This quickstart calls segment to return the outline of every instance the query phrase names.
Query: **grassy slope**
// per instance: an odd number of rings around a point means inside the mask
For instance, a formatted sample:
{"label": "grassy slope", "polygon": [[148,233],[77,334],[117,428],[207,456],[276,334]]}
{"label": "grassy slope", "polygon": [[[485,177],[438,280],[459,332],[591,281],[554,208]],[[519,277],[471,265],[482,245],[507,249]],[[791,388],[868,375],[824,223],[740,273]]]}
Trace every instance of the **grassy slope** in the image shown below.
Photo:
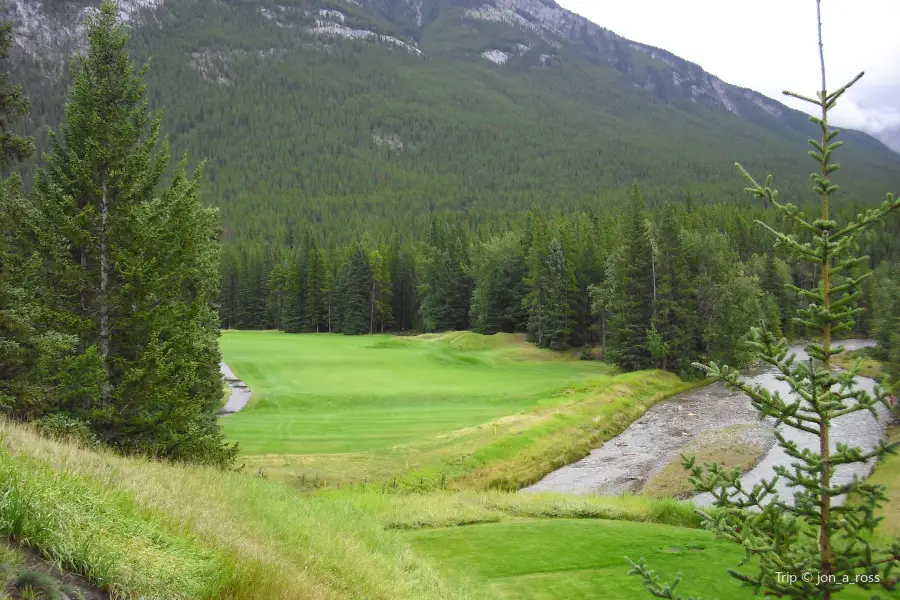
{"label": "grassy slope", "polygon": [[[741,558],[735,548],[715,542],[710,533],[697,530],[698,520],[688,503],[634,496],[612,498],[472,491],[389,494],[369,491],[333,490],[300,497],[290,486],[246,474],[154,463],[94,452],[39,438],[27,429],[0,422],[0,533],[39,550],[52,561],[126,597],[211,599],[290,598],[431,599],[476,598],[559,599],[639,597],[638,580],[625,578],[624,555],[647,558],[666,577],[681,569],[685,576],[685,591],[702,591],[724,598],[742,598],[724,572]],[[468,428],[409,448],[430,449],[429,460],[470,447],[456,481],[503,475],[503,468],[518,466],[527,470],[531,459],[546,467],[547,448],[557,444],[569,450],[619,428],[674,386],[676,381],[651,372],[619,376],[610,373],[579,380],[536,400],[537,407],[494,426]],[[378,342],[389,349],[431,350],[465,364],[514,369],[513,359],[535,352],[508,339],[453,335]],[[897,500],[896,465],[886,463],[876,473]],[[537,369],[591,369],[599,366],[567,362],[551,359]],[[898,516],[890,509],[885,514],[894,527]],[[860,598],[858,589],[841,597]]]}
{"label": "grassy slope", "polygon": [[126,597],[170,599],[342,598],[416,600],[490,597],[490,593],[453,580],[445,580],[424,560],[411,550],[403,530],[466,523],[520,522],[537,518],[613,518],[644,522],[646,528],[657,522],[697,527],[689,505],[638,498],[576,498],[564,496],[469,492],[395,496],[376,493],[328,492],[302,498],[285,485],[239,473],[224,474],[210,469],[155,463],[94,452],[40,438],[25,428],[0,422],[0,535],[10,536],[21,544],[37,548],[52,561]]}
{"label": "grassy slope", "polygon": [[[623,556],[644,557],[668,574],[681,569],[691,589],[726,590],[719,598],[741,598],[725,585],[724,568],[740,559],[736,548],[714,542],[710,533],[698,529],[690,504],[637,497],[577,497],[554,494],[512,494],[500,492],[442,492],[404,495],[332,492],[300,497],[286,486],[247,475],[149,462],[83,450],[37,437],[27,429],[0,422],[0,535],[11,535],[17,542],[36,547],[53,561],[127,597],[178,599],[334,598],[385,599],[521,598],[565,599],[637,597],[634,580],[625,579]],[[436,529],[475,523],[482,525]]]}
{"label": "grassy slope", "polygon": [[294,492],[283,486],[246,475],[127,459],[108,453],[95,453],[38,438],[25,429],[0,423],[3,446],[0,457],[0,532],[40,551],[69,570],[80,573],[126,597],[173,599],[310,598],[423,599],[464,597],[460,588],[448,588],[428,566],[414,559],[398,535],[383,528],[377,520],[339,499],[300,502]]}
{"label": "grassy slope", "polygon": [[247,465],[290,480],[304,488],[377,482],[422,489],[439,487],[516,489],[577,458],[615,434],[656,401],[691,386],[664,372],[618,373],[602,363],[567,360],[565,356],[535,349],[516,336],[481,336],[467,332],[412,338],[293,335],[265,332],[225,332],[222,350],[228,363],[253,391],[255,400],[249,408],[224,420],[227,435],[241,443]]}

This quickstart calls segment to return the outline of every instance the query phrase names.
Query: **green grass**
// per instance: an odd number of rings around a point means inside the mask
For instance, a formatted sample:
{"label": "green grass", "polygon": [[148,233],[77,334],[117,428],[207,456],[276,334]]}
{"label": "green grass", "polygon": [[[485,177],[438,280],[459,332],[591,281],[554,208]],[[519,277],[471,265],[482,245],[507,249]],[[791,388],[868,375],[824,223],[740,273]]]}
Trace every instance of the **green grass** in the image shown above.
{"label": "green grass", "polygon": [[245,454],[312,454],[364,452],[411,442],[436,434],[473,426],[532,405],[543,395],[569,382],[611,372],[604,364],[557,360],[513,360],[508,348],[440,343],[433,338],[409,340],[384,336],[294,335],[272,332],[224,332],[222,339],[223,354],[230,367],[253,391],[256,401],[248,410],[225,421],[227,436],[240,442]]}
{"label": "green grass", "polygon": [[0,535],[9,536],[23,546],[36,548],[48,559],[114,592],[115,597],[169,600],[333,599],[398,600],[456,599],[470,597],[459,585],[448,585],[427,565],[414,557],[399,533],[389,530],[374,513],[355,507],[348,497],[327,495],[303,499],[286,486],[250,475],[118,457],[110,452],[96,452],[41,438],[26,428],[0,422]]}
{"label": "green grass", "polygon": [[[686,598],[698,595],[708,599],[742,600],[758,597],[727,575],[727,569],[736,568],[745,555],[739,546],[714,539],[710,532],[663,525],[621,521],[556,519],[552,520],[531,520],[412,532],[407,534],[416,551],[433,561],[448,578],[468,584],[499,599],[520,600],[626,600],[650,598],[638,577],[626,577],[628,567],[624,556],[637,560],[642,557],[666,580],[671,581],[679,571],[685,579],[677,591]],[[862,589],[848,588],[839,597],[854,600],[870,597]],[[753,572],[753,564],[746,566],[746,572]]]}
{"label": "green grass", "polygon": [[420,489],[443,487],[514,489],[533,482],[551,470],[579,458],[619,431],[656,401],[691,386],[670,374],[657,371],[623,374],[600,362],[572,360],[568,354],[539,350],[516,335],[485,336],[464,332],[402,338],[387,336],[358,337],[226,331],[221,342],[225,361],[253,391],[254,400],[246,410],[222,420],[227,437],[241,444],[242,460],[251,468],[309,489],[378,483]]}
{"label": "green grass", "polygon": [[[659,371],[621,374],[602,364],[569,360],[565,355],[537,350],[517,336],[483,336],[461,333],[411,338],[316,336],[228,332],[223,343],[227,362],[254,390],[254,403],[242,413],[222,418],[230,437],[272,452],[254,456],[244,450],[248,468],[236,473],[133,459],[38,437],[32,430],[0,421],[0,533],[123,598],[211,599],[409,600],[643,598],[637,578],[626,578],[624,556],[643,557],[668,578],[683,570],[688,591],[702,591],[705,598],[743,598],[725,573],[741,560],[739,549],[713,541],[688,503],[642,496],[606,497],[507,493],[613,437],[656,401],[693,385]],[[298,494],[297,473],[318,473],[315,494]],[[276,431],[253,434],[251,425],[269,421]],[[307,454],[286,454],[285,445],[307,450]],[[448,490],[433,490],[429,484],[442,479]],[[393,493],[393,477],[406,493]],[[290,436],[278,437],[281,420]],[[318,448],[329,443],[337,450],[328,453]],[[261,465],[269,477],[253,476]],[[272,474],[290,476],[288,485]]]}
{"label": "green grass", "polygon": [[514,523],[504,523],[409,533],[413,547],[460,580],[467,579],[502,598],[522,600],[586,600],[600,598],[607,600],[632,600],[647,596],[638,577],[625,577],[628,568],[624,555],[636,560],[642,557],[661,573],[683,572],[687,580],[682,593],[702,593],[704,597],[738,599],[753,597],[748,593],[741,594],[724,574],[727,568],[735,566],[742,558],[741,548],[714,540],[709,532],[659,525],[611,521],[557,520],[539,520]]}
{"label": "green grass", "polygon": [[849,371],[859,363],[860,370],[859,374],[872,379],[879,380],[885,375],[883,364],[870,356],[871,348],[861,348],[853,351],[849,351],[837,356],[832,359],[835,365]]}
{"label": "green grass", "polygon": [[[900,537],[900,454],[892,454],[881,460],[867,481],[872,484],[885,486],[888,498],[888,502],[882,509],[878,515],[883,519],[877,532],[882,541],[889,542]],[[887,437],[890,442],[900,442],[900,426],[895,425],[888,428]]]}
{"label": "green grass", "polygon": [[467,523],[513,523],[535,518],[620,518],[634,521],[698,526],[690,505],[635,497],[612,498],[514,494],[498,492],[443,492],[403,495],[341,491],[302,496],[287,486],[246,473],[223,473],[216,470],[119,457],[108,451],[97,452],[39,437],[28,428],[0,422],[0,535],[12,537],[18,544],[38,549],[46,558],[111,590],[119,598],[176,599],[281,599],[448,600],[491,596],[460,581],[444,578],[408,546],[407,530]]}
{"label": "green grass", "polygon": [[742,473],[746,473],[756,466],[769,450],[775,440],[774,435],[767,426],[749,424],[741,424],[718,429],[703,431],[693,440],[687,444],[675,458],[649,478],[640,492],[652,497],[667,497],[688,498],[696,492],[690,480],[690,472],[684,469],[681,456],[692,456],[700,463],[715,463],[723,465],[727,469],[740,467]]}

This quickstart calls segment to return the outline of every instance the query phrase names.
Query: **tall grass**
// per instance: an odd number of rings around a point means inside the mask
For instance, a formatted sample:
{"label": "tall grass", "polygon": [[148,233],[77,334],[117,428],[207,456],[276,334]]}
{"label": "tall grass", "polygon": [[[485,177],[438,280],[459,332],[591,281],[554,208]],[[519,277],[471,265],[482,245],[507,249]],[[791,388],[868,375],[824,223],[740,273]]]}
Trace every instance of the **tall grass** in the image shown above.
{"label": "tall grass", "polygon": [[387,528],[403,530],[439,528],[522,519],[596,519],[619,520],[663,524],[699,529],[701,523],[693,504],[672,499],[653,499],[639,495],[606,496],[592,495],[578,496],[555,493],[512,493],[497,491],[462,491],[458,492],[434,492],[426,494],[388,495],[378,493],[360,493],[344,495],[344,500],[379,519]]}
{"label": "tall grass", "polygon": [[37,550],[64,569],[87,576],[94,584],[109,589],[116,598],[179,599],[314,599],[417,600],[478,598],[463,582],[447,582],[411,550],[400,530],[525,519],[566,518],[616,519],[697,527],[691,505],[629,496],[614,498],[492,492],[441,492],[405,495],[340,491],[303,496],[285,485],[246,474],[129,459],[42,438],[27,428],[0,421],[0,533]]}
{"label": "tall grass", "polygon": [[516,490],[536,482],[548,473],[585,457],[595,448],[619,434],[655,404],[667,398],[705,383],[701,381],[684,382],[674,375],[660,371],[643,371],[619,376],[604,384],[585,382],[573,385],[565,390],[570,399],[562,405],[548,408],[525,428],[516,430],[477,450],[463,460],[464,472],[452,481],[452,485],[463,488]]}
{"label": "tall grass", "polygon": [[458,598],[469,597],[462,589],[448,586],[426,565],[413,556],[403,539],[348,502],[307,501],[283,485],[242,474],[124,458],[43,439],[27,429],[0,422],[3,443],[0,485],[0,532],[38,549],[43,555],[111,590],[119,598],[212,599],[308,599],[357,598],[371,600]]}

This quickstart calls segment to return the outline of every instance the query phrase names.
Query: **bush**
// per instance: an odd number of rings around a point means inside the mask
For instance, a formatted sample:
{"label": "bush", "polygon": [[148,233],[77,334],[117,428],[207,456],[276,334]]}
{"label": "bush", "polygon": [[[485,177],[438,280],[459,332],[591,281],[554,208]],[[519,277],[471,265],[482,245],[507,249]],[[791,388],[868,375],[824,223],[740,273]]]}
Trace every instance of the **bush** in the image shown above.
{"label": "bush", "polygon": [[92,433],[88,424],[83,421],[61,413],[57,413],[45,416],[33,422],[35,429],[42,435],[58,441],[68,441],[86,448],[98,448],[101,444],[98,438]]}

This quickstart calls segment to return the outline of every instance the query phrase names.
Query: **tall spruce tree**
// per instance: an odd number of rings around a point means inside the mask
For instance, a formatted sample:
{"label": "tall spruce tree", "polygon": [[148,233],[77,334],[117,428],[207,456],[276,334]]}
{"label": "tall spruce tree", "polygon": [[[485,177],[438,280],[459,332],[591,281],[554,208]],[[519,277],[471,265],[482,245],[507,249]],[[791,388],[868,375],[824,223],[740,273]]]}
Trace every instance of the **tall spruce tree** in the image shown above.
{"label": "tall spruce tree", "polygon": [[[830,442],[830,430],[835,419],[858,411],[874,411],[879,404],[888,407],[892,384],[877,386],[871,394],[856,386],[858,368],[838,375],[831,370],[833,357],[845,350],[834,342],[834,335],[853,329],[862,281],[872,274],[857,272],[868,257],[853,255],[862,232],[892,212],[900,210],[900,201],[889,194],[881,207],[863,212],[844,225],[832,219],[833,201],[838,188],[830,178],[840,167],[832,158],[840,143],[827,118],[838,100],[863,74],[835,91],[828,92],[822,38],[821,0],[816,0],[822,87],[815,98],[785,92],[818,107],[821,116],[810,117],[822,134],[809,142],[819,170],[813,174],[814,189],[821,200],[820,211],[814,220],[806,217],[794,205],[781,202],[770,177],[763,186],[739,166],[750,185],[747,190],[794,224],[802,234],[783,233],[763,224],[778,245],[793,253],[798,259],[817,266],[822,274],[817,290],[795,289],[810,305],[798,313],[797,322],[821,334],[821,341],[806,344],[810,362],[798,361],[790,354],[787,341],[762,328],[753,328],[750,340],[761,359],[776,368],[793,393],[787,398],[742,380],[737,370],[716,364],[696,365],[729,387],[747,393],[760,414],[774,418],[779,425],[815,436],[818,448],[803,449],[776,430],[777,443],[793,460],[790,466],[775,467],[776,476],[748,489],[740,482],[740,469],[728,470],[716,464],[697,465],[692,457],[683,459],[697,491],[712,493],[717,511],[713,514],[699,511],[705,523],[721,537],[741,545],[748,556],[741,569],[729,569],[729,575],[758,594],[803,599],[828,600],[849,586],[894,588],[900,561],[900,539],[887,548],[876,544],[872,534],[880,520],[876,512],[887,499],[884,487],[868,484],[856,477],[844,484],[835,480],[836,468],[876,460],[897,449],[897,444],[882,442],[870,450]],[[641,559],[629,573],[643,577],[647,590],[655,597],[675,599],[680,577],[666,584]],[[782,478],[793,493],[793,502],[780,496],[775,485]],[[852,501],[838,504],[839,497],[852,496]]]}
{"label": "tall spruce tree", "polygon": [[885,263],[876,270],[874,288],[872,295],[872,310],[871,325],[872,335],[878,342],[878,346],[872,350],[874,357],[883,362],[888,373],[895,377],[900,377],[900,264],[889,264]]}
{"label": "tall spruce tree", "polygon": [[631,192],[627,203],[622,235],[622,245],[612,262],[607,285],[612,287],[607,308],[609,313],[608,326],[608,357],[617,364],[628,370],[636,370],[648,367],[652,363],[647,341],[647,333],[652,326],[654,299],[654,264],[653,251],[647,229],[647,217],[643,198],[635,184]]}
{"label": "tall spruce tree", "polygon": [[525,240],[528,249],[526,262],[527,266],[525,282],[529,292],[522,301],[527,314],[527,322],[526,327],[528,340],[533,342],[540,347],[547,347],[550,343],[544,340],[549,326],[548,319],[549,315],[548,302],[546,294],[546,269],[551,237],[550,225],[542,214],[530,214]]}
{"label": "tall spruce tree", "polygon": [[87,54],[73,60],[73,84],[61,132],[52,136],[52,149],[35,181],[35,193],[44,231],[40,241],[46,301],[59,318],[55,324],[64,333],[77,336],[84,360],[69,379],[96,381],[95,389],[68,396],[62,409],[87,421],[97,437],[125,452],[227,465],[233,461],[235,449],[224,445],[214,411],[221,394],[218,342],[218,320],[212,305],[218,293],[218,219],[216,211],[202,206],[197,195],[198,173],[189,181],[183,163],[161,197],[156,195],[169,158],[166,146],[159,147],[160,116],[149,112],[144,81],[147,65],[136,71],[126,51],[128,37],[115,4],[108,1],[86,19]]}
{"label": "tall spruce tree", "polygon": [[289,287],[288,271],[283,263],[278,263],[272,268],[267,279],[267,290],[266,307],[273,325],[277,329],[284,329],[285,311],[288,297]]}
{"label": "tall spruce tree", "polygon": [[524,310],[522,304],[526,291],[523,279],[526,269],[525,257],[519,237],[513,233],[509,232],[503,236],[493,237],[477,247],[473,262],[474,288],[470,313],[473,330],[486,334],[501,332],[512,332],[521,328],[525,320]]}
{"label": "tall spruce tree", "polygon": [[468,242],[461,227],[448,225],[435,219],[431,224],[424,251],[421,289],[422,299],[420,310],[425,330],[431,332],[437,331],[460,330],[468,328],[471,282],[468,273]]}
{"label": "tall spruce tree", "polygon": [[[30,102],[24,94],[22,87],[9,83],[9,72],[3,72],[0,76],[0,175],[7,176],[9,168],[14,164],[21,162],[32,155],[34,151],[33,140],[18,134],[13,128],[14,123],[26,115],[30,108]],[[0,61],[8,61],[12,37],[12,23],[0,23]]]}
{"label": "tall spruce tree", "polygon": [[326,268],[325,261],[320,250],[313,244],[310,248],[307,260],[306,287],[307,292],[306,313],[306,330],[312,332],[321,332],[327,330]]}
{"label": "tall spruce tree", "polygon": [[357,245],[345,266],[341,277],[342,283],[339,293],[342,297],[340,329],[344,334],[358,335],[370,332],[372,304],[371,300],[373,277],[368,255],[361,244]]}
{"label": "tall spruce tree", "polygon": [[690,279],[685,251],[681,239],[681,229],[678,223],[674,205],[666,204],[656,234],[656,272],[657,288],[651,327],[652,337],[656,343],[647,346],[660,369],[685,370],[690,364],[693,357],[693,342],[696,325],[696,308],[695,291]]}
{"label": "tall spruce tree", "polygon": [[574,318],[573,301],[577,301],[578,293],[573,268],[566,256],[559,238],[555,237],[550,242],[548,254],[546,259],[545,276],[544,280],[546,284],[544,292],[547,301],[546,320],[546,330],[542,340],[547,347],[557,350],[568,348],[574,325]]}
{"label": "tall spruce tree", "polygon": [[414,256],[412,250],[404,246],[397,249],[392,255],[390,265],[392,292],[391,297],[393,321],[397,330],[402,331],[412,330],[416,325],[418,309],[418,284]]}
{"label": "tall spruce tree", "polygon": [[392,291],[390,274],[388,262],[384,256],[389,253],[386,248],[375,248],[369,252],[369,263],[372,276],[372,284],[370,298],[370,325],[369,334],[377,331],[384,332],[385,328],[390,326],[392,318]]}

